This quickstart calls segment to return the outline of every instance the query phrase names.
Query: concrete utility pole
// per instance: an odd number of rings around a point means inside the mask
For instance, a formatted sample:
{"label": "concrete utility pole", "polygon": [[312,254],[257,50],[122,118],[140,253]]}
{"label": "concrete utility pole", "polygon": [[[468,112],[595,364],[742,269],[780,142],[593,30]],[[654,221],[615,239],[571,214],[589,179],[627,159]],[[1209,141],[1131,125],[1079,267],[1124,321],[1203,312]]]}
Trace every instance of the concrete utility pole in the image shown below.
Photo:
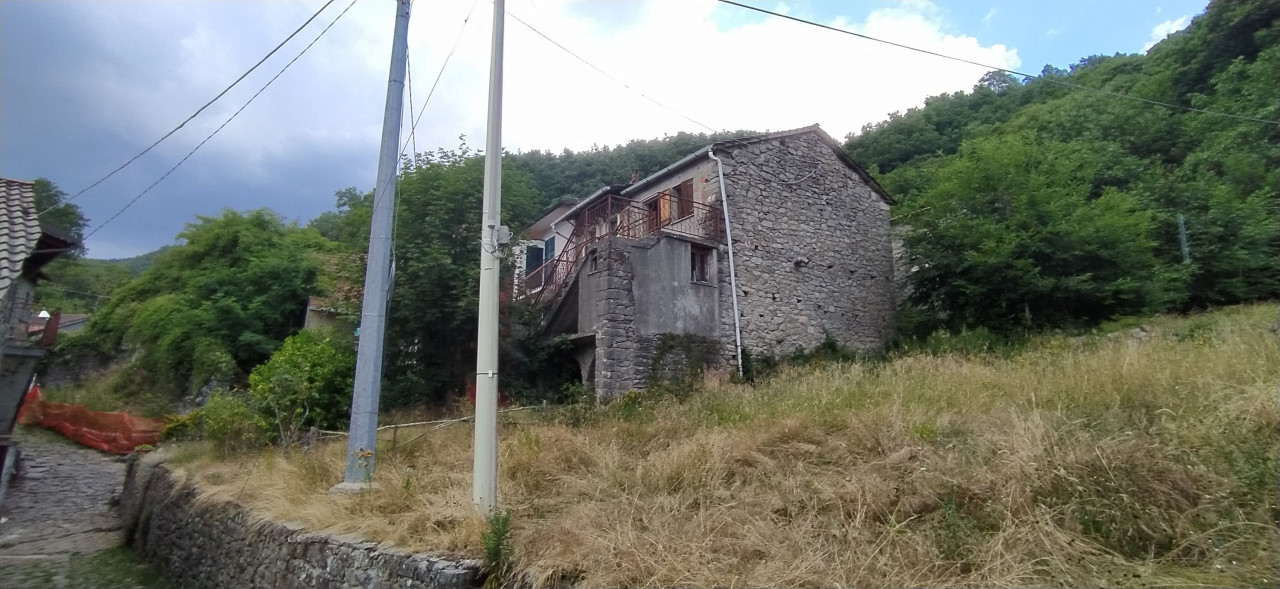
{"label": "concrete utility pole", "polygon": [[495,0],[494,5],[489,99],[485,157],[479,291],[476,387],[476,412],[474,434],[473,501],[477,509],[486,515],[492,513],[497,504],[497,426],[498,360],[499,224],[501,196],[502,149],[501,136],[501,117],[503,70],[504,0]]}
{"label": "concrete utility pole", "polygon": [[364,289],[344,481],[333,488],[332,492],[353,492],[365,490],[372,486],[376,454],[376,429],[382,371],[385,324],[391,269],[392,234],[403,96],[407,57],[407,32],[410,14],[410,0],[398,0],[374,201]]}

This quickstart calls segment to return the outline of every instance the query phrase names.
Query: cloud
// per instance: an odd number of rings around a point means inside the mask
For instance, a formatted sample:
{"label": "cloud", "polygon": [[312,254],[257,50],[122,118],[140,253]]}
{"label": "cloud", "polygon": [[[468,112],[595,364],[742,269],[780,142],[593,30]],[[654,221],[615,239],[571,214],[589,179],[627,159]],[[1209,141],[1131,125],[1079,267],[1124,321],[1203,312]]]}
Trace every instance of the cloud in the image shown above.
{"label": "cloud", "polygon": [[[508,150],[578,150],[705,128],[653,104],[653,100],[715,129],[779,130],[818,123],[836,138],[923,102],[930,95],[972,88],[985,70],[703,0],[665,1],[538,0],[508,2],[508,11],[649,98],[642,97],[588,67],[511,18],[506,21],[504,144]],[[73,193],[145,147],[222,89],[318,8],[320,1],[267,3],[0,3],[0,146],[0,175],[21,178],[47,177]],[[222,206],[240,209],[267,206],[302,222],[331,207],[333,191],[348,186],[371,189],[376,163],[394,12],[393,2],[359,2],[310,51],[176,173],[88,242],[93,257],[133,255],[162,245],[196,215],[217,214]],[[483,149],[492,4],[476,1],[468,24],[414,135],[419,150],[456,146],[462,134],[474,148]],[[341,0],[260,69],[152,153],[78,201],[94,223],[104,221],[224,121],[347,4]],[[867,12],[852,3],[842,15],[817,19],[826,24],[1003,68],[1020,66],[1017,50],[947,29],[941,10],[930,1],[909,0]],[[409,28],[413,107],[420,108],[473,3],[418,3]],[[799,17],[815,19],[807,3],[780,4]]]}
{"label": "cloud", "polygon": [[982,18],[981,22],[984,27],[990,26],[993,18],[998,14],[998,10],[994,7],[989,9],[985,16]]}
{"label": "cloud", "polygon": [[1167,20],[1157,25],[1152,29],[1149,41],[1143,47],[1143,53],[1147,52],[1155,45],[1170,35],[1183,29],[1190,23],[1189,17],[1184,15],[1176,19]]}

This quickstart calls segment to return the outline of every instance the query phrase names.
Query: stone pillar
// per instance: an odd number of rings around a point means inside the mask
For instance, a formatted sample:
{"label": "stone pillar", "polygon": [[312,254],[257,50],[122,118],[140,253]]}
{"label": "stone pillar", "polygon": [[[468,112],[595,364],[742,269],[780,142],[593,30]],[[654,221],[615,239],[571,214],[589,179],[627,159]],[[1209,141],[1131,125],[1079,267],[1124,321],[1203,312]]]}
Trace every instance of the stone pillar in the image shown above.
{"label": "stone pillar", "polygon": [[596,346],[596,376],[595,391],[599,400],[605,400],[619,395],[636,387],[635,344],[634,318],[635,312],[635,301],[632,287],[634,274],[625,247],[618,247],[612,242],[602,242],[597,254],[600,258],[597,263],[600,274],[595,281],[596,291],[594,299],[597,305]]}

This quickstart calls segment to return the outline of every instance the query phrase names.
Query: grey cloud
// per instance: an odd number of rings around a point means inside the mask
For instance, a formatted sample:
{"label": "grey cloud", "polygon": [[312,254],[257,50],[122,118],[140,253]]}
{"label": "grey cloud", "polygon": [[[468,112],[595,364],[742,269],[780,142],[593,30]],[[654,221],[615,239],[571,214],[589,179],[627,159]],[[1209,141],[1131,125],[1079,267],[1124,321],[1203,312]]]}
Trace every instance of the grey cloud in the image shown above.
{"label": "grey cloud", "polygon": [[[300,24],[320,4],[266,3],[44,3],[0,2],[0,175],[25,179],[47,177],[72,194],[139,151],[195,110]],[[197,215],[217,214],[220,209],[273,208],[287,218],[305,220],[331,207],[333,191],[351,185],[367,188],[373,180],[386,70],[372,71],[350,47],[363,41],[354,13],[360,5],[204,148],[127,212],[89,240],[90,256],[117,257],[144,252],[165,244]],[[236,109],[305,45],[341,9],[340,1],[236,89],[161,146],[112,179],[77,200],[94,226],[105,220],[170,167]]]}

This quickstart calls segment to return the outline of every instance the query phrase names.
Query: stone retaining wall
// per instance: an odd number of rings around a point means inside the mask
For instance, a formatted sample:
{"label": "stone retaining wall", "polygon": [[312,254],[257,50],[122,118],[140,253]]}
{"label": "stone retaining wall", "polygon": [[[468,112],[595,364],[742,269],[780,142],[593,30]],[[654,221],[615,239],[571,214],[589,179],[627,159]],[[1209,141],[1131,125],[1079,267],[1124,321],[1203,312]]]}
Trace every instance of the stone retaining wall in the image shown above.
{"label": "stone retaining wall", "polygon": [[179,477],[157,457],[149,456],[129,464],[120,503],[125,539],[144,559],[154,564],[178,586],[188,589],[297,588],[334,588],[460,589],[476,587],[480,583],[479,562],[406,552],[356,538],[304,532],[297,526],[255,518],[246,508],[226,500],[197,500],[197,489]]}

